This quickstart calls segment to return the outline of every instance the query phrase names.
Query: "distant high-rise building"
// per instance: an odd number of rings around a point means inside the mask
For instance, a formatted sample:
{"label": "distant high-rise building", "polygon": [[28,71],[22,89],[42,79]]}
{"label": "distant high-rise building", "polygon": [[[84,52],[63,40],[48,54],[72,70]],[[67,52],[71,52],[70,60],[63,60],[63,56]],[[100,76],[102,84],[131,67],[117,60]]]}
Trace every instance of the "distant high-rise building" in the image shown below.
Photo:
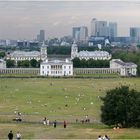
{"label": "distant high-rise building", "polygon": [[117,37],[117,23],[115,22],[109,22],[109,37],[112,38],[113,37]]}
{"label": "distant high-rise building", "polygon": [[80,27],[73,27],[72,30],[72,36],[75,41],[79,41],[80,37]]}
{"label": "distant high-rise building", "polygon": [[45,30],[40,30],[40,42],[44,42],[45,40]]}
{"label": "distant high-rise building", "polygon": [[42,42],[46,41],[45,40],[45,30],[40,30],[39,34],[37,34],[37,41]]}
{"label": "distant high-rise building", "polygon": [[109,22],[109,25],[107,21],[99,21],[95,18],[94,17],[91,21],[91,36],[102,37],[116,37],[117,35],[117,23],[115,22]]}
{"label": "distant high-rise building", "polygon": [[79,27],[73,27],[72,29],[72,33],[73,39],[77,42],[82,41],[86,41],[86,40],[88,36],[88,28],[86,26],[83,26]]}
{"label": "distant high-rise building", "polygon": [[40,34],[37,34],[37,41],[40,41]]}
{"label": "distant high-rise building", "polygon": [[140,37],[140,28],[136,27],[131,27],[130,30],[130,37]]}
{"label": "distant high-rise building", "polygon": [[135,43],[139,43],[140,41],[140,27],[131,27],[130,30],[130,37],[132,42]]}
{"label": "distant high-rise building", "polygon": [[96,21],[96,36],[100,37],[105,36],[105,37],[109,35],[108,27],[107,22],[108,21]]}
{"label": "distant high-rise building", "polygon": [[87,39],[88,35],[88,28],[86,26],[82,26],[81,28],[80,26],[80,41],[84,41],[84,43]]}
{"label": "distant high-rise building", "polygon": [[96,36],[96,23],[97,19],[95,18],[94,17],[91,21],[91,36]]}

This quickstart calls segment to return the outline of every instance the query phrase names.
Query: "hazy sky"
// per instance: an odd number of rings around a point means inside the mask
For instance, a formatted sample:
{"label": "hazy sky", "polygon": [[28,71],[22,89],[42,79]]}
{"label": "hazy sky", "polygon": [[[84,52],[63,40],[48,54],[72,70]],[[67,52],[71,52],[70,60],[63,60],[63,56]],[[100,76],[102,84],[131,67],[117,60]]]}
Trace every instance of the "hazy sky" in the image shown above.
{"label": "hazy sky", "polygon": [[90,34],[90,22],[92,18],[97,18],[98,20],[102,20],[113,21],[118,23],[118,36],[129,36],[129,26],[135,26],[140,27],[140,1],[117,1],[119,0],[113,1],[104,1],[106,0],[100,1],[62,1],[11,1],[13,0],[5,1],[0,1],[0,38],[5,39],[34,39],[38,33],[40,29],[44,29],[46,32],[46,38],[56,37],[60,37],[64,35],[72,35],[72,26],[88,26],[89,32]]}

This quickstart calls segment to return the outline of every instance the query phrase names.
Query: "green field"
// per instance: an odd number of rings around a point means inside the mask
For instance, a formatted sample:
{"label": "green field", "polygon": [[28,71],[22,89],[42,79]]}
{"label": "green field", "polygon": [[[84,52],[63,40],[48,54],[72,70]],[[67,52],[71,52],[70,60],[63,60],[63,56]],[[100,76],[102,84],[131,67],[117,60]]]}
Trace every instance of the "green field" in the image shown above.
{"label": "green field", "polygon": [[[136,129],[132,128],[130,129],[126,129],[114,130],[100,123],[100,107],[102,104],[100,97],[105,96],[106,91],[115,87],[123,85],[127,85],[131,88],[133,88],[140,91],[140,78],[127,78],[93,79],[79,79],[73,78],[69,79],[59,78],[58,79],[52,78],[22,78],[24,79],[18,78],[5,78],[1,78],[0,81],[0,139],[7,138],[8,131],[12,129],[15,132],[20,131],[24,138],[44,139],[47,138],[75,138],[84,139],[89,138],[96,139],[100,133],[102,135],[107,134],[113,139],[140,139],[140,129]],[[44,127],[41,123],[44,117],[48,117],[50,121],[54,121],[55,119],[59,122],[63,122],[65,119],[68,123],[68,128],[64,130],[63,125],[59,124],[55,131],[52,125]],[[75,120],[78,119],[78,120],[85,119],[85,115],[88,115],[91,121],[91,124],[80,124],[82,123],[75,124]],[[16,117],[15,112],[19,112],[18,111],[22,113],[23,123],[15,123],[12,119]]]}

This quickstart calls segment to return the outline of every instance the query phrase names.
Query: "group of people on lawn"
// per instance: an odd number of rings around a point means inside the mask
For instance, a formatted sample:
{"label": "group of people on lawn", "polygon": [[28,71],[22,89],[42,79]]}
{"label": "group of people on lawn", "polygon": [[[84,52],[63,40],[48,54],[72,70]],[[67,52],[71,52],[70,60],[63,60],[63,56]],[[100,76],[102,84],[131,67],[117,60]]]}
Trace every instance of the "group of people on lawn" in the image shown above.
{"label": "group of people on lawn", "polygon": [[[47,117],[44,117],[43,122],[44,125],[48,125],[49,127],[50,123],[49,119],[45,118]],[[64,119],[63,125],[65,129],[67,127],[67,123]],[[57,123],[56,119],[53,123],[54,128],[56,128],[57,124]]]}

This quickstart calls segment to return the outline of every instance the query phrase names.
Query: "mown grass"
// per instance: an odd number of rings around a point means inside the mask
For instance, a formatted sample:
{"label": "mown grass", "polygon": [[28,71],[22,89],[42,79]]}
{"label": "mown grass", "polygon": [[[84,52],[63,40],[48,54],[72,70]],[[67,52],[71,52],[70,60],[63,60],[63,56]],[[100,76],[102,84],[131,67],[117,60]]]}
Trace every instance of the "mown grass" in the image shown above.
{"label": "mown grass", "polygon": [[[132,128],[130,129],[123,129],[115,131],[111,128],[107,127],[100,123],[100,108],[102,104],[100,97],[105,96],[107,90],[111,89],[115,87],[123,85],[127,85],[131,88],[133,88],[140,91],[140,85],[139,87],[140,79],[138,78],[128,78],[90,79],[65,79],[61,78],[57,79],[51,78],[28,78],[30,79],[22,78],[15,78],[5,79],[1,78],[0,81],[0,138],[6,138],[8,132],[11,128],[15,132],[20,130],[24,137],[25,138],[34,138],[38,139],[49,138],[82,138],[87,139],[89,138],[96,139],[99,134],[108,134],[111,138],[115,139],[119,138],[120,139],[136,139],[140,138],[140,130]],[[68,129],[64,130],[62,125],[59,125],[57,129],[54,130],[53,126],[45,127],[40,123],[45,116],[52,121],[56,120],[59,121],[67,120],[69,122]],[[15,117],[14,111],[23,113],[23,120],[32,123],[28,124],[17,124],[11,120]],[[92,124],[73,124],[76,118],[80,120],[85,118],[85,115],[88,115],[91,120]]]}

